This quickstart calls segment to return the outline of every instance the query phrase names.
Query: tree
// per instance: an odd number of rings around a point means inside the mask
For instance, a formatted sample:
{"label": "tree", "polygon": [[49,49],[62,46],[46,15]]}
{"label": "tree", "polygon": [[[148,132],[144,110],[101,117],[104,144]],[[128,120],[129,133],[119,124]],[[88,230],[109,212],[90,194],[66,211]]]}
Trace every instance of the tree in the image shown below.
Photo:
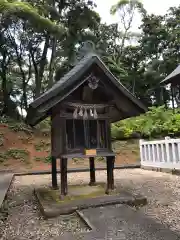
{"label": "tree", "polygon": [[39,14],[38,10],[30,4],[26,2],[13,1],[4,0],[0,0],[0,14],[1,12],[3,18],[14,16],[24,20],[25,21],[27,21],[33,25],[33,27],[40,31],[45,30],[52,32],[50,33],[55,33],[62,34],[63,30],[64,32],[64,27],[61,25],[57,25],[55,24],[50,20]]}
{"label": "tree", "polygon": [[[161,96],[159,86],[159,82],[176,67],[179,61],[179,54],[180,48],[179,39],[179,8],[171,8],[167,14],[163,16],[150,15],[145,11],[140,1],[120,1],[117,5],[112,8],[112,13],[119,13],[121,24],[113,24],[109,25],[101,23],[99,14],[95,10],[95,5],[93,1],[81,0],[70,0],[66,1],[58,0],[32,0],[10,1],[0,0],[0,83],[2,87],[0,94],[0,100],[3,114],[10,114],[13,105],[14,110],[17,105],[26,110],[30,101],[37,97],[49,88],[67,72],[72,68],[76,56],[83,43],[88,40],[93,41],[95,50],[101,57],[115,76],[137,97],[149,106],[161,104]],[[140,35],[132,33],[131,27],[136,10],[141,14],[142,22]],[[135,35],[139,41],[135,44],[128,40],[133,40]],[[169,90],[164,90],[167,100],[169,96]]]}
{"label": "tree", "polygon": [[117,12],[120,19],[119,28],[120,26],[120,34],[121,44],[119,52],[120,52],[121,55],[122,53],[126,43],[126,40],[130,40],[133,36],[134,37],[140,36],[136,33],[131,32],[132,25],[135,15],[135,14],[139,13],[142,17],[145,13],[146,15],[146,10],[145,10],[141,1],[137,0],[119,0],[117,4],[113,5],[111,8],[111,14],[115,15]]}
{"label": "tree", "polygon": [[[85,2],[82,0],[78,1],[72,0],[66,2],[58,0],[52,1],[47,0],[43,1],[35,1],[30,0],[24,2],[12,1],[0,1],[1,23],[1,29],[0,38],[4,40],[1,41],[0,58],[3,60],[0,66],[1,81],[3,90],[3,98],[4,108],[3,113],[8,112],[4,110],[8,108],[8,103],[5,99],[10,99],[12,92],[7,91],[8,79],[8,75],[14,72],[10,65],[13,65],[16,70],[16,76],[18,73],[18,78],[15,78],[13,84],[13,90],[17,84],[20,87],[16,99],[20,99],[20,103],[21,107],[27,109],[29,101],[39,96],[42,92],[46,90],[54,84],[54,74],[58,66],[61,66],[66,59],[70,59],[77,44],[77,43],[81,42],[82,35],[85,33],[85,29],[90,29],[96,26],[100,19],[97,13],[93,9],[94,6],[92,1]],[[76,23],[71,22],[75,19]]]}
{"label": "tree", "polygon": [[[41,32],[41,34],[50,34],[61,36],[65,33],[65,29],[62,25],[58,25],[54,22],[46,18],[45,14],[39,11],[39,9],[26,2],[12,1],[0,0],[0,19],[1,23],[0,30],[1,30],[0,37],[1,41],[0,52],[0,58],[2,61],[0,67],[1,85],[3,90],[2,99],[3,105],[2,111],[2,115],[8,112],[9,107],[8,105],[12,102],[10,96],[12,96],[12,91],[9,90],[9,79],[8,75],[12,72],[11,66],[14,65],[20,77],[16,78],[22,83],[17,85],[22,86],[22,94],[18,93],[22,96],[21,104],[26,110],[28,106],[28,100],[27,93],[28,83],[32,78],[33,74],[32,67],[32,56],[30,53],[29,48],[31,41],[29,37],[29,33],[36,32]],[[40,78],[43,74],[43,68],[45,64],[43,65],[45,61],[42,56],[41,67],[41,73]],[[13,83],[14,87],[18,81],[14,81]],[[13,89],[12,82],[11,83],[11,89]],[[38,89],[38,80],[36,83]]]}
{"label": "tree", "polygon": [[[161,92],[159,88],[161,79],[162,80],[176,68],[180,61],[180,52],[179,27],[179,20],[180,6],[176,8],[170,8],[167,14],[163,16],[149,15],[147,14],[143,16],[141,28],[142,30],[142,35],[139,42],[142,53],[144,56],[144,63],[146,72],[145,74],[145,78],[148,83],[149,89],[153,89],[152,90],[151,94],[154,95],[155,103],[158,104],[162,103],[161,98]],[[167,101],[170,94],[168,89],[164,89],[165,99]]]}

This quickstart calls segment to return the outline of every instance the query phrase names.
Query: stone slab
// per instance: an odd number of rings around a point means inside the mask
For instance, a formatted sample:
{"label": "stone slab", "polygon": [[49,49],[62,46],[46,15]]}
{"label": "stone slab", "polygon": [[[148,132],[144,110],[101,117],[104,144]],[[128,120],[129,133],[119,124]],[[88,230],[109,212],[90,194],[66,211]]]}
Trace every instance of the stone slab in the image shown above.
{"label": "stone slab", "polygon": [[144,214],[141,210],[136,210],[126,205],[119,205],[117,206],[111,206],[95,208],[91,208],[81,211],[81,212],[91,223],[95,228],[91,231],[86,233],[82,233],[75,235],[71,234],[67,234],[58,239],[65,240],[116,240],[171,240],[176,240],[180,239],[180,237],[177,233],[172,231],[153,219]]}
{"label": "stone slab", "polygon": [[0,176],[0,210],[2,207],[2,205],[5,198],[8,190],[10,186],[11,182],[13,178],[13,174],[11,173],[2,173],[1,171]]}
{"label": "stone slab", "polygon": [[129,193],[124,191],[121,192],[117,195],[113,195],[101,196],[92,198],[77,200],[70,201],[65,203],[57,203],[50,201],[46,201],[42,199],[38,191],[39,190],[35,188],[34,193],[38,201],[41,212],[42,213],[44,217],[49,218],[56,217],[60,215],[69,214],[70,214],[78,210],[86,209],[90,207],[98,207],[111,205],[118,204],[126,204],[136,206],[144,205],[147,203],[147,199],[145,197],[138,195],[133,195]]}

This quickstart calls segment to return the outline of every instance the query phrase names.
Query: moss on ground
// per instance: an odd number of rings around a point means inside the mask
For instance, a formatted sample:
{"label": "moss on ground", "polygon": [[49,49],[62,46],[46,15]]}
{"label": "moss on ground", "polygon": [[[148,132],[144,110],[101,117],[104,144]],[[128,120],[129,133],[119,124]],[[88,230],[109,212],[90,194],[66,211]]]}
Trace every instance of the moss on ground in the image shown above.
{"label": "moss on ground", "polygon": [[[63,203],[70,202],[76,200],[82,200],[94,198],[102,196],[107,196],[105,193],[105,184],[104,183],[100,184],[96,185],[98,186],[92,187],[88,185],[72,185],[68,187],[68,192],[70,193],[66,196],[62,196],[64,197],[62,199],[60,195],[60,190],[55,190],[48,188],[41,188],[37,190],[41,199],[44,201],[48,201],[58,203]],[[77,194],[73,195],[71,192],[77,191],[81,192],[81,190],[83,191],[85,187],[89,188],[89,191],[88,189],[87,193]],[[115,190],[111,192],[110,195],[116,195],[119,193]],[[92,188],[92,192],[91,190]]]}

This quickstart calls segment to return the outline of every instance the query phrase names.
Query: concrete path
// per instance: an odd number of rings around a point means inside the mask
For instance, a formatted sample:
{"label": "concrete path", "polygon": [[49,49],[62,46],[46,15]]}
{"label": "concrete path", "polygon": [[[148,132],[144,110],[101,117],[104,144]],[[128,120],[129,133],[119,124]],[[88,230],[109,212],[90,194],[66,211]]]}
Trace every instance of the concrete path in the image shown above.
{"label": "concrete path", "polygon": [[82,212],[84,215],[90,222],[94,227],[92,231],[88,233],[83,233],[75,236],[67,234],[62,238],[59,239],[66,240],[79,240],[77,239],[86,240],[138,240],[178,240],[179,236],[175,233],[168,229],[163,225],[151,219],[146,215],[140,210],[136,210],[128,206],[124,205],[120,205],[116,206],[110,206],[101,208],[97,208],[87,209]]}
{"label": "concrete path", "polygon": [[9,173],[0,173],[0,210],[2,206],[2,204],[6,195],[7,191],[8,190],[12,180],[13,176],[13,174]]}

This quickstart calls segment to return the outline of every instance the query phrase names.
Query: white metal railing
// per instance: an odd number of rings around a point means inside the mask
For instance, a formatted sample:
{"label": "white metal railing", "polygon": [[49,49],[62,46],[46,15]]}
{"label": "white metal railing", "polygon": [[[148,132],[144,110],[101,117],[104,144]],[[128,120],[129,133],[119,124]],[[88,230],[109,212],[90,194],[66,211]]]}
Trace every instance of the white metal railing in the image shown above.
{"label": "white metal railing", "polygon": [[166,136],[164,140],[147,141],[141,140],[139,141],[140,149],[141,166],[148,167],[163,168],[176,169],[180,169],[180,139],[172,139]]}

